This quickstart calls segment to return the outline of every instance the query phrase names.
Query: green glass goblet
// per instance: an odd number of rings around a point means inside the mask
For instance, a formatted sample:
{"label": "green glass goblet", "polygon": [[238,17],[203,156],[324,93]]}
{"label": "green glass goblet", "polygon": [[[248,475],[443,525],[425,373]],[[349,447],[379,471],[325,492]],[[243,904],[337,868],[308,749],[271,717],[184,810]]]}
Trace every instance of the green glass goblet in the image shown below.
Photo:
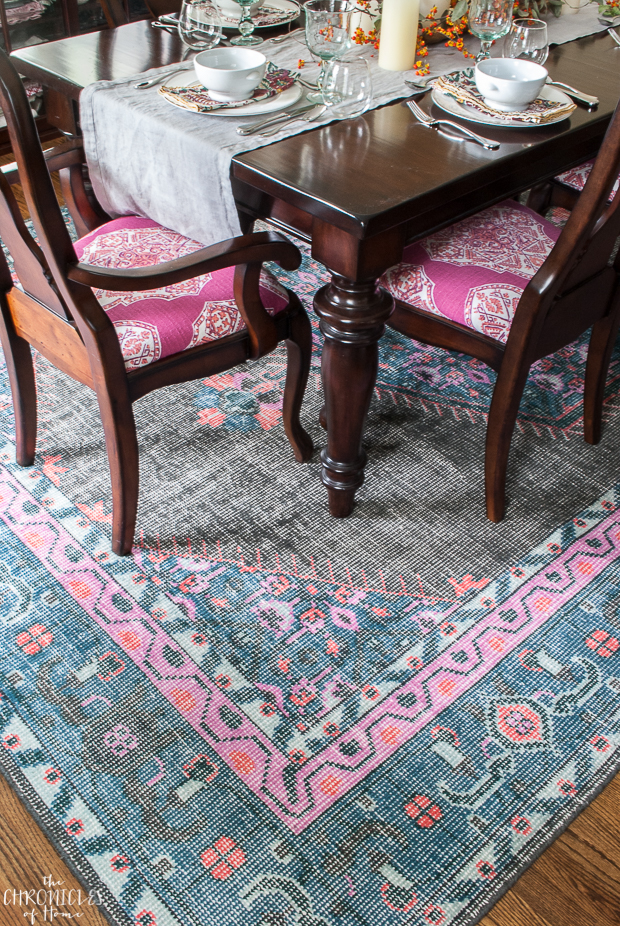
{"label": "green glass goblet", "polygon": [[238,27],[240,35],[231,39],[231,44],[242,46],[251,46],[261,44],[264,40],[253,34],[254,30],[254,24],[251,14],[251,6],[255,0],[235,0],[242,7],[242,12]]}

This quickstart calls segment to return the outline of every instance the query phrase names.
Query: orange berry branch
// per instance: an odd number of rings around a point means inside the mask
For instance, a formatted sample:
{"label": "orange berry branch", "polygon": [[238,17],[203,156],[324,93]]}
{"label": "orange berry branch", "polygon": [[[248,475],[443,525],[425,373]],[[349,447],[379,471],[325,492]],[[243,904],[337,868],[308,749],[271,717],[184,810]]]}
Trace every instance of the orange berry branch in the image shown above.
{"label": "orange berry branch", "polygon": [[[443,41],[446,47],[453,47],[461,51],[465,58],[475,58],[465,49],[463,37],[468,25],[468,0],[451,0],[451,9],[438,18],[437,6],[433,6],[427,15],[419,24],[416,48],[415,72],[419,75],[429,74],[430,66],[422,60],[428,56],[428,45]],[[357,12],[368,15],[373,23],[368,33],[360,26],[355,29],[352,37],[354,42],[359,45],[370,44],[379,49],[381,14],[381,0],[357,0],[356,7]],[[523,17],[537,17],[546,12],[552,12],[556,17],[562,13],[563,0],[514,0],[514,14]],[[620,14],[620,0],[603,0],[599,5],[599,15],[610,19]]]}

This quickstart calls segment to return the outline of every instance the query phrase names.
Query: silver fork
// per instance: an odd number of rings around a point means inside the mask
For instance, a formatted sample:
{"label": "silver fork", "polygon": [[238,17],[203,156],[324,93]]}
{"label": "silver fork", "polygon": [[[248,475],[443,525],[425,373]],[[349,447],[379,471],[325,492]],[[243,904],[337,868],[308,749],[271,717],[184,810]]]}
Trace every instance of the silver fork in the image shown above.
{"label": "silver fork", "polygon": [[435,119],[423,111],[413,100],[408,100],[407,105],[413,114],[420,123],[428,127],[437,127],[446,126],[453,130],[459,131],[467,138],[479,144],[487,149],[495,150],[500,147],[499,143],[480,136],[463,126],[449,120],[439,119]]}
{"label": "silver fork", "polygon": [[620,38],[616,32],[612,28],[608,28],[607,31],[617,45],[620,46]]}

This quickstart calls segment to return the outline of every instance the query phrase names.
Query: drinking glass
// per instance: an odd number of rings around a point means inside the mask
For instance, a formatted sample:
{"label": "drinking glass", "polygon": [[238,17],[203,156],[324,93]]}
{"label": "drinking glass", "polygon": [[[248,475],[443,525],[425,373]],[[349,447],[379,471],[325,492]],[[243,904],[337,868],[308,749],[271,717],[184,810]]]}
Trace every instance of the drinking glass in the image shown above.
{"label": "drinking glass", "polygon": [[255,0],[235,0],[241,6],[241,17],[238,26],[240,35],[231,39],[231,44],[242,46],[251,46],[261,44],[263,39],[253,34],[254,30],[254,24],[251,14],[251,7]]}
{"label": "drinking glass", "polygon": [[321,92],[327,62],[342,56],[350,47],[349,25],[354,6],[344,0],[309,0],[304,4],[305,18],[305,34],[307,46],[311,52],[321,59],[321,68],[318,80],[319,93],[308,94],[308,100],[320,102],[324,101]]}
{"label": "drinking glass", "polygon": [[349,59],[332,59],[326,66],[322,84],[322,94],[323,102],[329,107],[329,113],[344,119],[357,117],[367,110],[372,99],[372,86],[370,70],[365,58],[358,57]]}
{"label": "drinking glass", "polygon": [[210,0],[183,0],[181,10],[179,15],[178,30],[179,35],[185,45],[194,50],[203,50],[213,47],[218,44],[222,36],[222,26],[218,7]]}
{"label": "drinking glass", "polygon": [[521,58],[533,61],[538,64],[543,65],[548,57],[548,48],[547,25],[544,21],[530,18],[514,19],[511,29],[504,42],[503,57]]}
{"label": "drinking glass", "polygon": [[469,30],[481,40],[481,48],[476,60],[477,61],[490,57],[490,49],[493,42],[509,32],[512,20],[513,0],[470,0],[469,17]]}

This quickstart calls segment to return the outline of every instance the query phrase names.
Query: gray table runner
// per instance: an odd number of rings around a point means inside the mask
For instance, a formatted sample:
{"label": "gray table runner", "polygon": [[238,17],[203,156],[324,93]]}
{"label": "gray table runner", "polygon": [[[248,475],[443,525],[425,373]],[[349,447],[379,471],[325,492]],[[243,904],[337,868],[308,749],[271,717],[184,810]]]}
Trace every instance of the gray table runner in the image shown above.
{"label": "gray table runner", "polygon": [[[158,94],[157,87],[147,90],[134,90],[135,78],[97,82],[85,88],[80,97],[81,124],[87,161],[96,194],[104,209],[112,216],[135,214],[148,217],[206,245],[240,234],[240,227],[230,184],[230,164],[234,155],[310,129],[311,125],[298,122],[266,140],[253,135],[244,139],[236,133],[236,125],[250,117],[234,118],[188,112],[174,107]],[[580,12],[549,19],[549,41],[560,44],[600,31],[603,27],[597,17],[597,6],[591,3]],[[378,68],[376,51],[366,48],[373,79],[373,108],[409,95],[403,76],[414,76],[414,72],[390,72]],[[281,44],[266,41],[260,48],[267,58],[280,66],[296,69],[299,58],[311,59],[303,40],[303,32]],[[442,45],[431,47],[428,60],[433,76],[463,67],[467,63],[460,52]],[[314,80],[318,69],[312,64],[302,72]],[[471,37],[467,40],[470,51],[477,52],[478,42]]]}

